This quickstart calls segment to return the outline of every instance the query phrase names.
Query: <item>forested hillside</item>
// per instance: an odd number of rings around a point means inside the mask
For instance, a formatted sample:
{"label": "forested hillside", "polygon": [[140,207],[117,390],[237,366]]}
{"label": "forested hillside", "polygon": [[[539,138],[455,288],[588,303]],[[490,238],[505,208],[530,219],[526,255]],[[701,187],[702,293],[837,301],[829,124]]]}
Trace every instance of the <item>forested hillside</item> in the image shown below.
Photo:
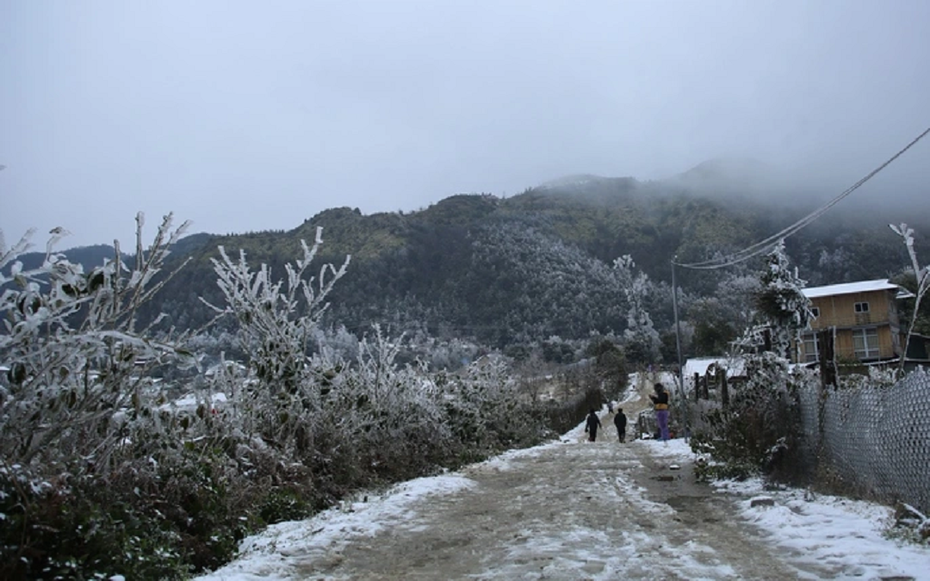
{"label": "forested hillside", "polygon": [[[363,215],[358,209],[334,208],[319,213],[292,230],[260,232],[229,236],[194,235],[181,240],[171,259],[193,259],[159,294],[151,310],[168,313],[166,324],[195,329],[209,321],[210,311],[198,298],[221,304],[210,259],[218,257],[218,245],[235,257],[243,250],[251,266],[266,263],[282,277],[284,264],[300,255],[300,240],[312,241],[318,226],[324,227],[321,260],[341,264],[347,254],[353,256],[349,272],[332,293],[329,319],[360,335],[379,322],[390,334],[417,333],[440,338],[463,337],[519,355],[525,347],[551,339],[580,340],[595,335],[620,335],[629,328],[632,279],[644,277],[636,291],[669,352],[672,323],[670,259],[686,263],[728,253],[771,235],[813,209],[814,203],[786,202],[784,194],[755,192],[752,201],[732,189],[715,193],[706,183],[706,170],[697,186],[687,173],[683,179],[659,182],[589,176],[531,189],[507,199],[485,194],[452,196],[418,212]],[[867,211],[840,206],[787,241],[787,251],[809,286],[892,276],[908,266],[905,248],[887,223],[907,221],[919,232],[918,252],[930,256],[926,243],[930,222],[925,214],[879,208]],[[750,262],[729,270],[699,271],[679,270],[677,283],[684,289],[683,320],[698,333],[692,352],[718,351],[739,329],[740,303],[749,299],[737,295],[740,280],[759,267]],[[625,254],[633,263],[613,264]]]}

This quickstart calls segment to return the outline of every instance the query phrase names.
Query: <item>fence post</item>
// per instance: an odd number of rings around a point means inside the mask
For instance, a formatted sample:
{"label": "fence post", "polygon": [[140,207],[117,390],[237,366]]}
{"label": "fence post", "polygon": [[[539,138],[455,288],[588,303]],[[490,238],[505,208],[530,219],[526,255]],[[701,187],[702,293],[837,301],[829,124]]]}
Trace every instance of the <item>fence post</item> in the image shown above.
{"label": "fence post", "polygon": [[818,341],[822,347],[820,354],[820,371],[821,379],[817,401],[817,429],[817,444],[815,461],[816,463],[815,474],[821,474],[821,468],[826,465],[825,421],[826,417],[826,403],[829,396],[829,389],[831,385],[836,391],[836,374],[834,337],[832,329],[825,329],[818,333]]}
{"label": "fence post", "polygon": [[728,407],[729,401],[728,385],[728,381],[725,371],[722,376],[721,387],[721,395],[720,393],[722,407],[725,411]]}
{"label": "fence post", "polygon": [[833,339],[833,334],[829,328],[818,332],[817,340],[821,348],[819,362],[820,367],[821,385],[824,389],[829,386],[836,387],[835,345]]}

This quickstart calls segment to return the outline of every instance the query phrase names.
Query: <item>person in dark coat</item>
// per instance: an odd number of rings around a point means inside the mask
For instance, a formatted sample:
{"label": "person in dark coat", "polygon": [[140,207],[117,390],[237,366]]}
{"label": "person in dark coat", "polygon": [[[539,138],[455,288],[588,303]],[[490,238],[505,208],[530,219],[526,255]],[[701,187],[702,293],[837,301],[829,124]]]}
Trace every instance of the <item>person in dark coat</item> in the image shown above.
{"label": "person in dark coat", "polygon": [[625,436],[627,421],[627,419],[622,409],[623,408],[617,408],[615,417],[614,418],[614,422],[617,429],[619,440],[621,443],[625,442]]}
{"label": "person in dark coat", "polygon": [[601,423],[597,415],[596,410],[591,409],[586,419],[585,432],[589,434],[589,441],[595,442],[598,428],[601,427]]}

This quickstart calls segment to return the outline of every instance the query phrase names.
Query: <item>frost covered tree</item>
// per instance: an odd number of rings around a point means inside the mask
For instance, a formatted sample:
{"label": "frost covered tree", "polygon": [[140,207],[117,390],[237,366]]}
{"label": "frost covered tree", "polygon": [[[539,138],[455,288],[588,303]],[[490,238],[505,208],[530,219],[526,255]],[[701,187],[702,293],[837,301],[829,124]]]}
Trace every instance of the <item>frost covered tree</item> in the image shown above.
{"label": "frost covered tree", "polygon": [[686,295],[681,302],[688,317],[694,324],[694,332],[693,345],[698,355],[722,355],[729,352],[732,344],[744,330],[752,326],[757,318],[756,298],[761,288],[761,283],[758,273],[747,273],[738,271],[723,273],[713,295],[692,298]]}
{"label": "frost covered tree", "polygon": [[903,369],[910,340],[916,323],[918,319],[919,310],[922,299],[930,288],[930,266],[921,268],[919,263],[914,245],[914,231],[903,222],[899,226],[889,225],[892,230],[897,234],[902,237],[907,248],[913,271],[916,278],[917,285],[915,302],[913,310],[914,315],[911,318],[906,336],[903,354],[899,366]]}
{"label": "frost covered tree", "polygon": [[715,408],[704,415],[705,427],[692,443],[692,448],[708,450],[723,464],[717,474],[727,477],[742,477],[759,472],[791,478],[793,463],[785,458],[798,446],[800,430],[797,388],[807,380],[802,372],[795,374],[790,373],[786,356],[791,342],[798,330],[808,328],[811,317],[810,302],[801,290],[805,283],[790,265],[781,240],[766,257],[756,298],[761,323],[748,329],[740,341],[741,346],[749,352],[744,355],[747,378],[746,383],[733,391],[728,408]]}
{"label": "frost covered tree", "polygon": [[760,277],[761,288],[756,296],[756,302],[760,314],[769,327],[771,334],[772,350],[780,356],[786,356],[792,340],[800,330],[808,329],[812,318],[810,300],[804,295],[802,290],[807,283],[798,276],[797,268],[791,268],[784,247],[784,241],[779,241],[766,258],[764,269]]}
{"label": "frost covered tree", "polygon": [[642,272],[635,273],[635,264],[631,256],[625,255],[615,259],[613,266],[614,270],[620,281],[620,285],[624,296],[628,304],[627,319],[627,327],[624,332],[625,348],[627,358],[632,362],[639,363],[645,363],[658,361],[661,342],[659,334],[655,328],[650,314],[646,308],[646,302],[652,290],[652,286],[647,275]]}

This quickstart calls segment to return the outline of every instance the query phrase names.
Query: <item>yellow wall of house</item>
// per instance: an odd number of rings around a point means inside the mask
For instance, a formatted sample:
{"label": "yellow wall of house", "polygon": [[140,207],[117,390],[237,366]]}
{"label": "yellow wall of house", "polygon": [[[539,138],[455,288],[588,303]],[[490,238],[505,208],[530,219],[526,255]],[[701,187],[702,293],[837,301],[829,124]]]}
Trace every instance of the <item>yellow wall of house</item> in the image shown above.
{"label": "yellow wall of house", "polygon": [[[836,339],[834,344],[835,356],[838,360],[855,360],[859,359],[856,355],[853,335],[853,331],[848,329],[838,329],[836,333]],[[892,335],[890,327],[886,325],[877,328],[878,341],[879,351],[878,358],[890,358],[896,355],[893,348]]]}
{"label": "yellow wall of house", "polygon": [[[839,328],[885,324],[892,323],[896,326],[898,322],[889,291],[874,291],[869,292],[820,297],[812,299],[812,306],[818,308],[820,312],[819,316],[812,322],[812,329],[820,329],[834,326]],[[855,313],[855,304],[861,302],[869,302],[869,313]]]}
{"label": "yellow wall of house", "polygon": [[[897,356],[894,335],[899,332],[899,321],[893,294],[885,290],[814,298],[811,306],[819,308],[819,316],[810,323],[813,333],[825,328],[836,327],[834,349],[836,358],[840,360],[857,360],[853,328],[876,328],[879,351],[878,358],[889,358]],[[869,311],[865,313],[856,313],[855,304],[860,302],[869,302]],[[804,361],[803,344],[801,361]]]}

